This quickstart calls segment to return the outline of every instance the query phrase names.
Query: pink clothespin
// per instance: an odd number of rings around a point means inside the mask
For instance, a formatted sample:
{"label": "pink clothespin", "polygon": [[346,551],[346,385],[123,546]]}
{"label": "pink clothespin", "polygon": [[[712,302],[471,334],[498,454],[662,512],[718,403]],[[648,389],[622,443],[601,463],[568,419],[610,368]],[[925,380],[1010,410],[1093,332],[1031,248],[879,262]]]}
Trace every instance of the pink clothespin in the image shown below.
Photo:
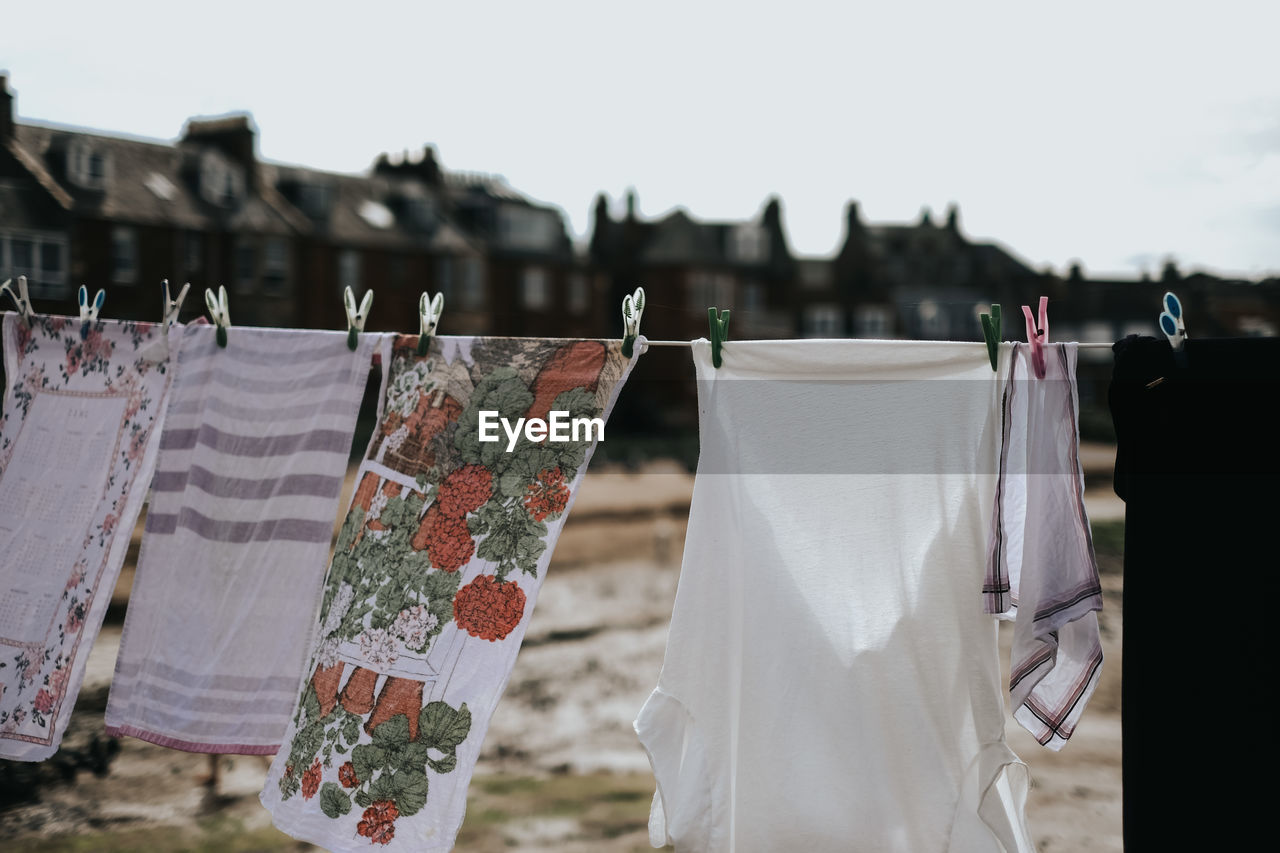
{"label": "pink clothespin", "polygon": [[1041,296],[1039,301],[1038,326],[1029,306],[1022,306],[1026,324],[1027,340],[1030,346],[1033,368],[1038,379],[1043,379],[1046,374],[1046,364],[1044,350],[1044,345],[1048,343],[1048,331],[1047,312],[1048,296]]}

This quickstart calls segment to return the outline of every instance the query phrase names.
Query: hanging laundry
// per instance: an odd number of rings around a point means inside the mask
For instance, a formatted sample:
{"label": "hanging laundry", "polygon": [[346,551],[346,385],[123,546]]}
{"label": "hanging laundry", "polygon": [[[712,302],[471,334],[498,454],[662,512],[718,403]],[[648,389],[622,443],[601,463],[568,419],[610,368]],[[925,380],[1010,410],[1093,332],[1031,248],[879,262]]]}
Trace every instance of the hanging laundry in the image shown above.
{"label": "hanging laundry", "polygon": [[[662,674],[634,724],[658,781],[650,817],[651,842],[684,851],[1022,851],[1034,849],[1025,821],[1026,768],[1006,744],[996,623],[983,609],[980,597],[991,507],[996,496],[1002,394],[1010,369],[1010,350],[1001,348],[995,382],[987,358],[971,343],[856,341],[739,342],[726,345],[722,367],[714,369],[708,341],[693,344],[700,410],[700,452],[683,563]],[[1069,525],[1053,541],[1077,549],[1079,530]],[[1023,564],[1022,584],[1047,565],[1045,560]],[[1074,432],[1059,431],[1058,440],[1074,441]]]}
{"label": "hanging laundry", "polygon": [[[1274,670],[1269,592],[1277,563],[1275,490],[1280,471],[1280,446],[1276,442],[1275,401],[1280,398],[1280,338],[1188,339],[1176,353],[1166,339],[1132,336],[1117,342],[1109,402],[1118,442],[1113,487],[1125,503],[1122,710],[1125,850],[1252,850],[1273,830],[1273,788],[1256,777],[1274,751],[1259,723],[1265,720],[1265,686]],[[1174,614],[1195,614],[1183,635],[1173,631]]]}
{"label": "hanging laundry", "polygon": [[467,787],[492,712],[509,676],[553,548],[595,444],[595,436],[562,443],[532,441],[523,433],[508,452],[508,439],[479,441],[481,417],[548,419],[554,411],[572,418],[606,419],[634,361],[622,358],[618,341],[434,337],[426,356],[417,356],[417,336],[396,338],[382,414],[330,565],[306,677],[284,741],[270,769],[261,798],[280,830],[334,850],[450,850],[463,818]]}
{"label": "hanging laundry", "polygon": [[14,314],[4,315],[4,356],[9,385],[0,423],[0,647],[0,758],[39,761],[56,753],[83,679],[87,658],[108,607],[154,465],[158,431],[172,376],[164,328],[155,324],[96,320],[86,326],[70,318],[34,316],[29,328]]}
{"label": "hanging laundry", "polygon": [[106,713],[107,734],[129,735],[170,747],[200,752],[270,754],[278,750],[301,682],[352,439],[373,353],[380,349],[380,336],[364,334],[353,352],[343,332],[238,328],[231,346],[219,348],[214,325],[198,325],[183,330],[176,377],[163,431],[141,551]]}
{"label": "hanging laundry", "polygon": [[1102,608],[1102,593],[1083,496],[1083,470],[1078,457],[1078,396],[1075,381],[1078,346],[1074,342],[1044,345],[1044,377],[1037,378],[1031,346],[1014,343],[1010,376],[1003,394],[1003,432],[984,590],[985,612],[1015,621],[1010,667],[1010,690],[1015,719],[1043,745],[1058,750],[1066,743],[1099,681],[1103,656],[1096,612]]}

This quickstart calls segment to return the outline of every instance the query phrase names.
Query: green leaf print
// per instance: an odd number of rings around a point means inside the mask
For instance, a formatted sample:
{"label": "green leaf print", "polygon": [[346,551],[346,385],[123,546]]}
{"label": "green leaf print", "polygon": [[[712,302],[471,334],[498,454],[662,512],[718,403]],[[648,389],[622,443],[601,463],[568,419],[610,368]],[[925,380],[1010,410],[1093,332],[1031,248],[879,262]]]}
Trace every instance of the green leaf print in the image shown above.
{"label": "green leaf print", "polygon": [[410,738],[408,718],[403,714],[397,714],[378,725],[372,732],[372,744],[388,752],[409,743]]}
{"label": "green leaf print", "polygon": [[457,710],[442,701],[435,701],[427,704],[419,714],[419,735],[418,740],[428,747],[447,753],[455,751],[457,746],[465,740],[471,727],[471,713],[464,702]]}
{"label": "green leaf print", "polygon": [[348,813],[351,809],[351,801],[348,795],[337,783],[327,782],[322,785],[320,792],[320,806],[323,813],[330,818],[338,818]]}
{"label": "green leaf print", "polygon": [[397,808],[402,815],[410,816],[421,810],[427,801],[428,793],[428,780],[425,771],[406,768],[398,771],[390,777],[390,785]]}
{"label": "green leaf print", "polygon": [[495,369],[477,384],[458,420],[453,442],[464,462],[484,465],[496,474],[500,474],[518,453],[506,453],[506,439],[493,442],[479,442],[479,412],[483,410],[496,412],[513,423],[527,412],[535,398],[514,368],[503,366]]}
{"label": "green leaf print", "polygon": [[355,746],[351,754],[351,759],[357,779],[362,783],[368,782],[373,776],[375,771],[382,769],[386,763],[386,756],[384,750],[378,746],[367,744]]}

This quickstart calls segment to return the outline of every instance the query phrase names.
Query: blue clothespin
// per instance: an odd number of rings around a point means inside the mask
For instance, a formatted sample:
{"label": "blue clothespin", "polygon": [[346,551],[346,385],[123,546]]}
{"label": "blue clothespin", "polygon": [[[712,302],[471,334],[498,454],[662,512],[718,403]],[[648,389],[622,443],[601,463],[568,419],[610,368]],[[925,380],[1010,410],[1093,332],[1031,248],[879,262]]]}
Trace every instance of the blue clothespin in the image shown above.
{"label": "blue clothespin", "polygon": [[998,350],[1001,337],[1001,304],[992,304],[991,313],[980,313],[980,319],[991,365],[993,371],[998,370]]}
{"label": "blue clothespin", "polygon": [[420,334],[417,349],[417,355],[424,357],[427,353],[431,337],[434,335],[443,310],[443,293],[438,293],[431,299],[428,292],[424,291],[420,297],[419,303],[420,325]]}
{"label": "blue clothespin", "polygon": [[216,340],[219,347],[223,348],[227,347],[228,329],[230,325],[228,304],[226,291],[224,286],[219,286],[217,297],[211,289],[206,287],[205,300],[212,320],[216,327]]}
{"label": "blue clothespin", "polygon": [[1183,311],[1180,301],[1173,292],[1166,292],[1162,300],[1164,309],[1159,316],[1159,326],[1168,339],[1176,362],[1183,367],[1186,363],[1185,342],[1187,338]]}
{"label": "blue clothespin", "polygon": [[15,304],[18,314],[25,326],[30,327],[33,311],[29,295],[26,276],[19,276],[15,287],[12,279],[6,280],[0,287],[0,293],[8,293]]}
{"label": "blue clothespin", "polygon": [[645,293],[643,287],[637,287],[633,294],[625,296],[622,303],[622,314],[624,326],[624,333],[621,354],[627,359],[633,358],[634,344],[638,336],[640,323],[645,306]]}
{"label": "blue clothespin", "polygon": [[348,348],[353,351],[357,350],[358,334],[363,331],[373,300],[373,291],[369,290],[365,294],[357,311],[352,289],[348,286],[344,290],[344,302],[348,323]]}
{"label": "blue clothespin", "polygon": [[718,369],[722,364],[722,349],[724,344],[728,339],[728,326],[730,315],[729,308],[720,313],[715,307],[709,307],[708,312],[710,328],[710,337],[712,348],[712,358],[713,366]]}
{"label": "blue clothespin", "polygon": [[96,321],[100,310],[105,300],[105,293],[104,289],[99,289],[91,305],[89,301],[87,288],[83,284],[78,289],[79,313],[81,323],[80,336],[82,340],[87,339],[90,324]]}

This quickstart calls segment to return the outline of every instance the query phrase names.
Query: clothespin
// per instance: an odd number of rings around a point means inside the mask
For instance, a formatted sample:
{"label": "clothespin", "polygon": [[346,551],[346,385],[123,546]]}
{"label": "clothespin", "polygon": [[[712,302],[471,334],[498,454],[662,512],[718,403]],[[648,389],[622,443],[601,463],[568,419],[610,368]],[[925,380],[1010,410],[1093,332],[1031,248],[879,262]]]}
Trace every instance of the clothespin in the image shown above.
{"label": "clothespin", "polygon": [[637,287],[633,294],[625,296],[622,303],[622,314],[624,326],[624,333],[621,353],[624,357],[629,359],[633,356],[634,344],[639,332],[640,323],[645,306],[645,293],[643,287]]}
{"label": "clothespin", "polygon": [[443,311],[443,293],[437,293],[434,298],[429,298],[429,293],[425,291],[420,296],[419,304],[420,324],[420,333],[417,350],[418,356],[425,356],[428,351],[430,339],[434,334]]}
{"label": "clothespin", "polygon": [[710,328],[710,339],[712,346],[712,359],[713,365],[717,370],[722,364],[722,347],[728,339],[728,326],[730,315],[729,308],[720,313],[715,307],[709,307],[708,313]]}
{"label": "clothespin", "polygon": [[348,348],[353,351],[357,350],[358,334],[363,331],[373,300],[373,291],[369,290],[365,294],[357,311],[352,288],[349,286],[344,289],[344,302],[348,323]]}
{"label": "clothespin", "polygon": [[993,371],[998,370],[998,350],[1001,337],[1001,304],[992,304],[991,313],[980,313],[980,319],[991,365]]}
{"label": "clothespin", "polygon": [[216,340],[219,347],[223,348],[227,347],[228,329],[230,325],[228,300],[225,287],[220,285],[216,298],[211,288],[206,288],[205,299],[211,318],[216,327]]}
{"label": "clothespin", "polygon": [[1048,333],[1047,312],[1048,296],[1040,296],[1037,325],[1029,306],[1022,306],[1026,324],[1027,340],[1030,346],[1033,369],[1038,379],[1043,379],[1046,374],[1046,369],[1044,345],[1048,343]]}
{"label": "clothespin", "polygon": [[1182,307],[1178,298],[1173,292],[1166,292],[1163,298],[1164,309],[1159,317],[1159,326],[1168,339],[1175,353],[1182,353],[1187,337]]}
{"label": "clothespin", "polygon": [[170,327],[177,322],[181,307],[190,287],[190,282],[184,284],[176,299],[171,299],[168,279],[166,279],[162,281],[163,294],[162,320],[166,336]]}
{"label": "clothespin", "polygon": [[27,280],[25,276],[19,276],[15,287],[11,279],[6,280],[0,287],[0,293],[8,293],[15,304],[20,318],[25,326],[30,326],[33,311],[28,291]]}
{"label": "clothespin", "polygon": [[100,288],[95,296],[92,304],[89,303],[87,287],[81,284],[78,291],[79,313],[81,323],[80,336],[83,341],[87,338],[90,324],[96,321],[100,310],[105,300],[105,291]]}

